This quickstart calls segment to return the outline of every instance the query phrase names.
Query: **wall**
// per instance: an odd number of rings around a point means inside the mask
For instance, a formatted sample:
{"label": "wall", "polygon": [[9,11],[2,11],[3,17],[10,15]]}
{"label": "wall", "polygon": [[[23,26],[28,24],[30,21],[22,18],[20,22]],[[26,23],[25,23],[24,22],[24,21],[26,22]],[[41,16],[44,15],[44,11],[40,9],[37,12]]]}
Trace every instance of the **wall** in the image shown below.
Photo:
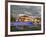
{"label": "wall", "polygon": [[[4,4],[5,4],[5,0],[0,0],[0,37],[5,37],[5,5]],[[14,36],[14,37],[46,37],[46,33],[43,35]],[[28,1],[37,1],[38,2],[39,1],[39,2],[45,2],[46,3],[46,0],[28,0]],[[46,15],[45,15],[45,18],[46,18]],[[45,26],[46,26],[46,23]],[[46,27],[45,28],[46,29]],[[45,13],[46,14],[46,13]],[[46,22],[46,21],[45,22]]]}

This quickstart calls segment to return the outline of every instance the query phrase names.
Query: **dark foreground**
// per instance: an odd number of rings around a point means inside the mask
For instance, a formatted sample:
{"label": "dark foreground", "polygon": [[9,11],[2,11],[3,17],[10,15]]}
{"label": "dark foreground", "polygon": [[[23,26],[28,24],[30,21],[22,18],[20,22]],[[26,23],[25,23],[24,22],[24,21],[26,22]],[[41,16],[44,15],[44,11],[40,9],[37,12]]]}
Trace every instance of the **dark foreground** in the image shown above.
{"label": "dark foreground", "polygon": [[41,26],[11,26],[10,28],[11,30],[9,31],[30,31],[41,30]]}

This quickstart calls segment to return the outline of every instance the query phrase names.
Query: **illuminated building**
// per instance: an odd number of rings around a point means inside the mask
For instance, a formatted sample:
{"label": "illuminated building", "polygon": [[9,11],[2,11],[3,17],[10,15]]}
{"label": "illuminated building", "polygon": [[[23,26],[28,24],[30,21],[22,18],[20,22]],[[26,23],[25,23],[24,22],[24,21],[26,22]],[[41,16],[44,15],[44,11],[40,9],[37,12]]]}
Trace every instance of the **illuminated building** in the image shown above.
{"label": "illuminated building", "polygon": [[18,21],[23,22],[32,22],[33,20],[33,18],[31,17],[25,16],[21,16]]}
{"label": "illuminated building", "polygon": [[26,16],[23,16],[19,17],[18,21],[21,22],[32,22],[37,23],[41,22],[40,18],[34,18]]}

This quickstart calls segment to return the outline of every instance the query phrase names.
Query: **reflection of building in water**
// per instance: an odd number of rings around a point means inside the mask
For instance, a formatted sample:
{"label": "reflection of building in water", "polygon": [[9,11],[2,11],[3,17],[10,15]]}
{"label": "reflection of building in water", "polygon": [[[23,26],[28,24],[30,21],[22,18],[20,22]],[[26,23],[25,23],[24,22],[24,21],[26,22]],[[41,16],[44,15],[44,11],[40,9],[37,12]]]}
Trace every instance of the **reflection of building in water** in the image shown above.
{"label": "reflection of building in water", "polygon": [[18,21],[21,22],[33,22],[36,23],[34,22],[38,23],[42,21],[41,20],[40,18],[34,18],[26,16],[22,16],[20,17],[19,17]]}

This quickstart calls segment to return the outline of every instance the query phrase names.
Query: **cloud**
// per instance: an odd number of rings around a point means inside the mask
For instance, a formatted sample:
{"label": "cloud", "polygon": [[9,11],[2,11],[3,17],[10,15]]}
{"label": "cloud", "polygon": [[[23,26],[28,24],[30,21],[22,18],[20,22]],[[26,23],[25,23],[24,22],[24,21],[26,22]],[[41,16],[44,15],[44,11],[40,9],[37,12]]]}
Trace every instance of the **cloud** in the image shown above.
{"label": "cloud", "polygon": [[25,15],[30,15],[31,17],[32,13],[31,12],[25,11],[24,12]]}
{"label": "cloud", "polygon": [[11,14],[13,14],[14,16],[14,14],[18,16],[18,14],[23,14],[28,15],[32,16],[30,15],[35,16],[41,16],[41,7],[39,6],[24,6],[20,5],[22,6],[18,5],[11,5]]}

